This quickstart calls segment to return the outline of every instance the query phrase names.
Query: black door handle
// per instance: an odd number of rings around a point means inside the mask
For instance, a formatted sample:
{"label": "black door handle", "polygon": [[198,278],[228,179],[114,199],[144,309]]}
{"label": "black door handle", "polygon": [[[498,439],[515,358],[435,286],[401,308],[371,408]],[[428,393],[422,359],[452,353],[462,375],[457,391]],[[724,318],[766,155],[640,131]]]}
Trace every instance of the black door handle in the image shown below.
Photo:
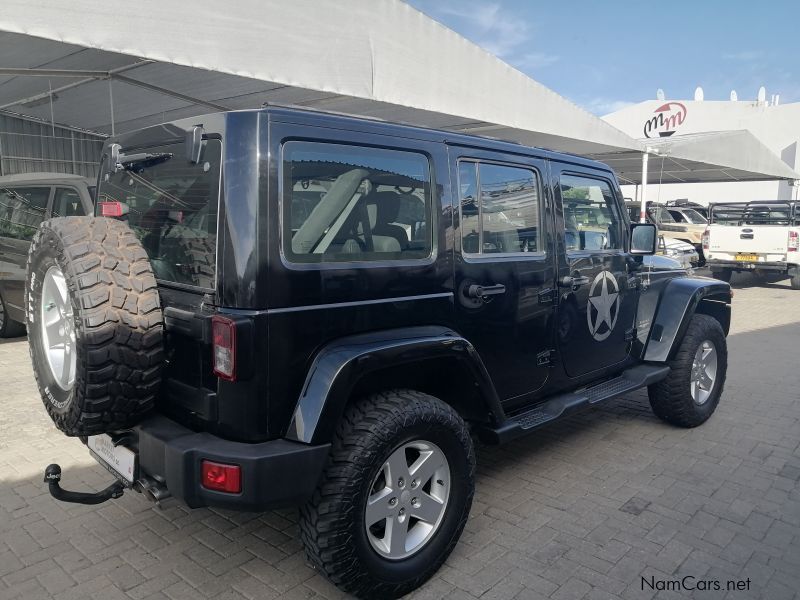
{"label": "black door handle", "polygon": [[564,276],[558,282],[560,287],[572,288],[576,288],[590,283],[590,279],[585,276]]}
{"label": "black door handle", "polygon": [[484,298],[482,297],[497,295],[505,293],[506,289],[504,285],[498,284],[483,286],[477,284],[469,285],[467,292],[468,297],[479,298]]}

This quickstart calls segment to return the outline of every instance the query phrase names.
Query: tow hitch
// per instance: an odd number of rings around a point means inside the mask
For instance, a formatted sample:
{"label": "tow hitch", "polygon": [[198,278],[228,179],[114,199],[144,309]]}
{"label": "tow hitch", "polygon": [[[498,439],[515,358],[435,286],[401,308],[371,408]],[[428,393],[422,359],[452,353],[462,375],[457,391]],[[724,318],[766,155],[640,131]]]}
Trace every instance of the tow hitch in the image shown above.
{"label": "tow hitch", "polygon": [[44,482],[48,484],[50,494],[56,499],[65,502],[89,505],[96,505],[112,499],[120,498],[123,494],[125,485],[118,481],[116,481],[103,490],[94,493],[80,492],[76,492],[65,490],[60,487],[61,471],[61,467],[57,464],[52,464],[46,467],[44,478]]}

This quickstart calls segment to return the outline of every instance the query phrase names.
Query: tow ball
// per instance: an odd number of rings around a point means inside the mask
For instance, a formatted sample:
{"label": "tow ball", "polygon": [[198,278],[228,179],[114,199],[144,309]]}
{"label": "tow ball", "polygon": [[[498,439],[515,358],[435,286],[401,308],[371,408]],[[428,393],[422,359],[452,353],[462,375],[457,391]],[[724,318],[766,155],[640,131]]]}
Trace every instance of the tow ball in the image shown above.
{"label": "tow ball", "polygon": [[45,469],[44,482],[48,484],[49,491],[52,496],[59,501],[89,505],[96,505],[112,499],[120,498],[124,494],[125,487],[121,482],[116,481],[103,490],[93,493],[68,491],[61,488],[60,483],[62,473],[61,468],[58,464],[51,464]]}

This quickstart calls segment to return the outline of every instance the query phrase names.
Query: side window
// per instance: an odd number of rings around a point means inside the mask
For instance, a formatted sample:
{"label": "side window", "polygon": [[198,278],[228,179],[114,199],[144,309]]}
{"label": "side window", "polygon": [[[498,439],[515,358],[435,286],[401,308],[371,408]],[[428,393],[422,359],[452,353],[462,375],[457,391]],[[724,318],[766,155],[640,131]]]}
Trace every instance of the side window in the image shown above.
{"label": "side window", "polygon": [[425,155],[414,152],[363,147],[342,144],[290,141],[283,145],[283,252],[293,262],[319,263],[386,260],[424,259],[430,255],[432,248],[431,214],[432,198],[429,161]]}
{"label": "side window", "polygon": [[539,236],[540,195],[537,174],[531,169],[488,163],[479,163],[462,160],[459,164],[459,179],[461,214],[462,248],[465,254],[514,253],[528,253],[540,251],[544,246]]}
{"label": "side window", "polygon": [[50,193],[50,187],[26,187],[24,188],[0,188],[0,236],[23,240],[30,240],[38,227],[44,220]]}
{"label": "side window", "polygon": [[571,175],[562,175],[560,179],[561,194],[564,213],[566,249],[575,251],[586,250],[593,251],[623,248],[622,226],[623,220],[618,210],[615,197],[609,184],[603,180]]}
{"label": "side window", "polygon": [[85,214],[79,193],[76,190],[68,188],[57,188],[55,194],[52,211],[52,217],[84,216]]}

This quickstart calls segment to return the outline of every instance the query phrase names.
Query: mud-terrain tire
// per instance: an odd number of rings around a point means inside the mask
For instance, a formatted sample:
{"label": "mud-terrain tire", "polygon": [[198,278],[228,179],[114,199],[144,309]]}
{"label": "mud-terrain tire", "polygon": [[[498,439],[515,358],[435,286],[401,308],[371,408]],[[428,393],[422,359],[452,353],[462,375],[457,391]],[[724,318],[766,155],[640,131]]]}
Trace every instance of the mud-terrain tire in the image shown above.
{"label": "mud-terrain tire", "polygon": [[[691,320],[674,358],[667,363],[671,369],[671,373],[663,380],[648,387],[649,400],[654,414],[662,420],[673,425],[688,428],[699,426],[711,416],[717,407],[724,386],[727,369],[727,348],[725,334],[719,322],[711,316],[696,313]],[[703,372],[708,373],[710,369],[706,363],[711,355],[709,349],[713,350],[715,365],[711,384],[704,386],[693,382]]]}
{"label": "mud-terrain tire", "polygon": [[[465,423],[452,407],[433,397],[412,390],[394,390],[373,395],[348,407],[338,426],[323,477],[311,500],[301,508],[300,519],[301,536],[309,559],[317,569],[342,590],[363,598],[397,598],[418,587],[434,574],[454,548],[466,523],[474,492],[475,457],[470,433]],[[414,507],[426,506],[432,495],[445,500],[431,531],[424,521],[416,520]],[[381,543],[374,535],[376,527],[383,527],[383,539],[388,541],[395,526],[402,535],[401,553],[389,557],[391,543],[387,542],[383,554],[378,549]],[[368,501],[380,497],[372,506],[393,516],[369,526]],[[416,456],[406,448],[416,444],[430,452],[424,460],[436,459],[423,470],[422,453]],[[408,469],[400,482],[395,474],[404,472],[401,464],[392,475],[396,457],[401,457]],[[426,474],[437,464],[444,464],[449,471],[436,470],[433,475]],[[420,544],[411,548],[410,555],[402,556],[408,549],[407,539]],[[399,524],[401,519],[407,519],[408,539]],[[413,538],[420,524],[421,530],[429,537]]]}
{"label": "mud-terrain tire", "polygon": [[163,319],[156,283],[148,257],[133,231],[123,222],[97,217],[64,217],[45,221],[34,236],[28,257],[25,302],[30,351],[35,378],[47,412],[60,430],[71,436],[83,436],[115,431],[133,426],[153,407],[160,383],[163,359]]}
{"label": "mud-terrain tire", "polygon": [[24,335],[25,331],[24,325],[15,321],[10,318],[6,309],[5,302],[0,294],[0,338],[12,338]]}
{"label": "mud-terrain tire", "polygon": [[790,284],[792,289],[796,290],[800,290],[800,265],[791,270],[790,271]]}
{"label": "mud-terrain tire", "polygon": [[181,250],[185,257],[187,266],[190,271],[188,274],[194,285],[204,288],[211,289],[215,287],[215,279],[216,267],[215,263],[216,255],[216,239],[215,236],[211,238],[190,238],[182,239],[180,243]]}
{"label": "mud-terrain tire", "polygon": [[726,282],[730,282],[733,273],[731,269],[718,269],[716,270],[712,269],[711,272],[712,277],[718,280]]}

